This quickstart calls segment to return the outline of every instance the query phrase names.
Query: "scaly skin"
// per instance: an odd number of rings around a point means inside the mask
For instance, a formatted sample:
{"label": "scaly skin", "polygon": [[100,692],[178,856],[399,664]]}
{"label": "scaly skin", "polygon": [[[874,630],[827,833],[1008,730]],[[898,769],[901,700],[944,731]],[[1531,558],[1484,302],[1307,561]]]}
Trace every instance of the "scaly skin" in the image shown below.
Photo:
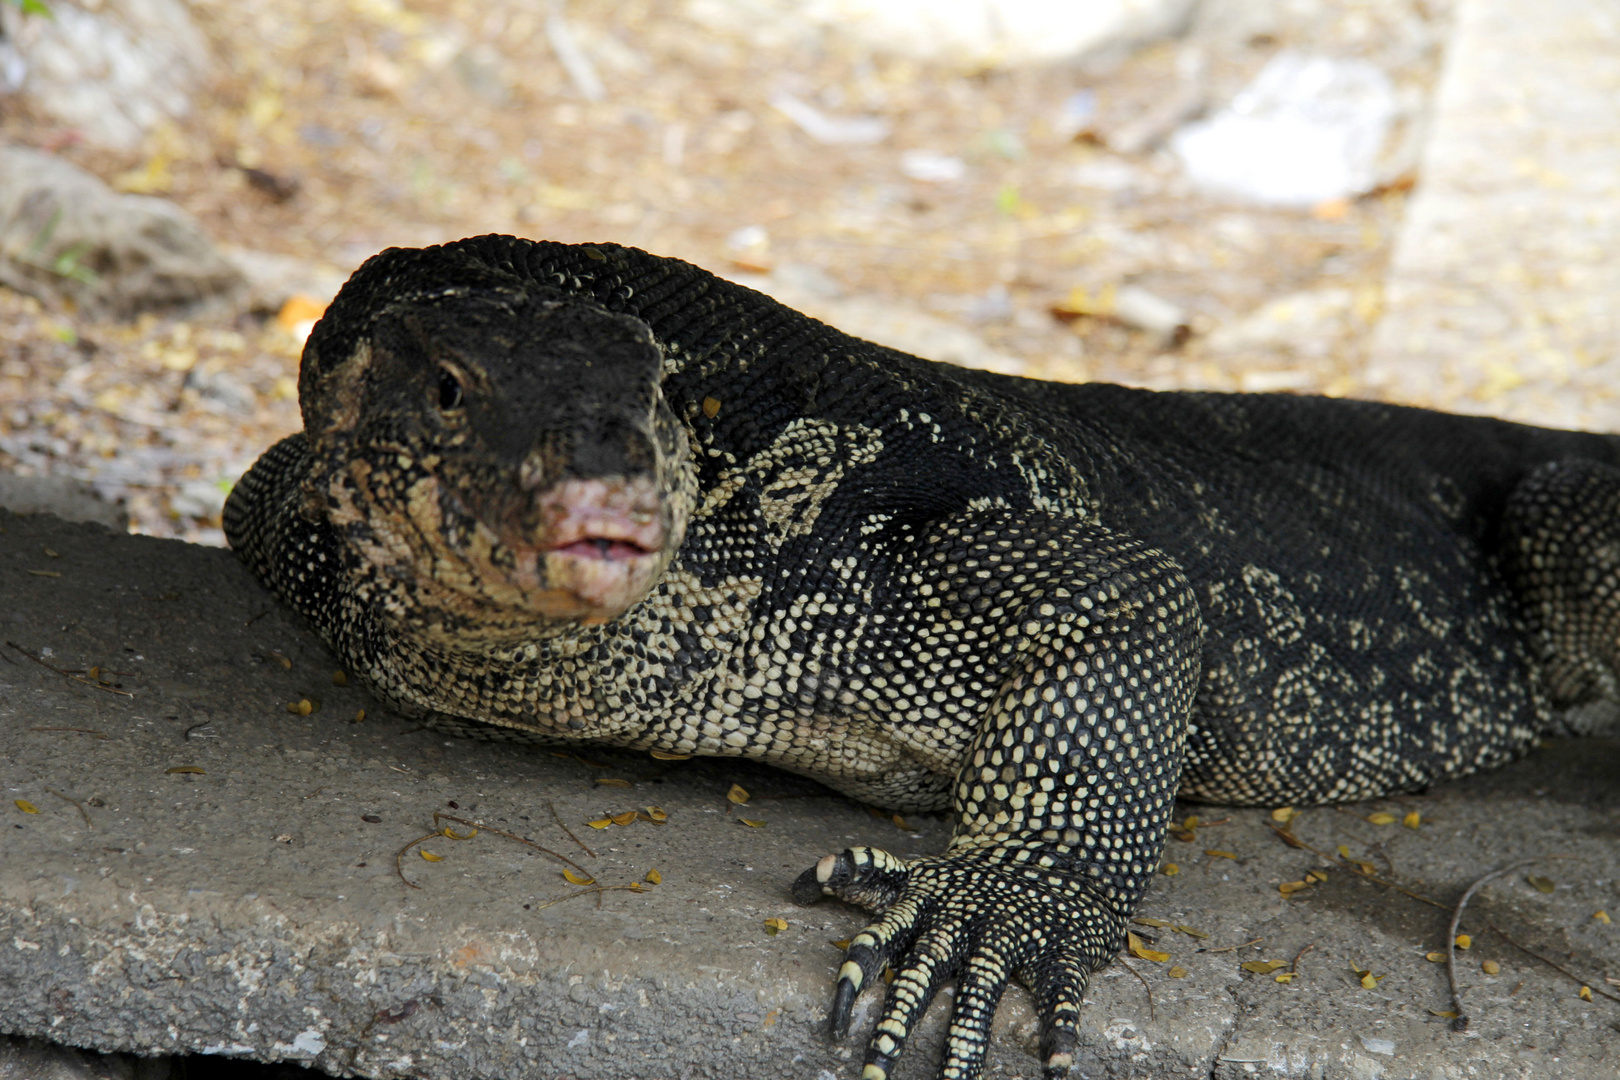
{"label": "scaly skin", "polygon": [[349,668],[395,705],[460,734],[758,758],[896,810],[953,808],[957,830],[946,853],[908,861],[865,847],[827,856],[794,884],[800,901],[832,894],[880,915],[852,941],[835,989],[832,1028],[845,1036],[854,1000],[888,963],[897,971],[866,1057],[866,1077],[885,1077],[938,986],[959,983],[941,1077],[978,1077],[996,1004],[1011,977],[1031,988],[1043,1020],[1043,1069],[1067,1074],[1086,979],[1112,959],[1158,863],[1175,796],[1248,805],[1355,799],[1419,787],[1509,759],[1553,723],[1589,730],[1614,723],[1620,441],[1365,403],[1273,396],[1158,394],[1100,385],[1056,386],[949,368],[856,340],[686,264],[611,245],[577,247],[484,236],[444,247],[379,254],[352,278],[310,338],[299,383],[306,430],[271,449],[233,491],[224,520],[231,544],[267,586],[308,617]]}

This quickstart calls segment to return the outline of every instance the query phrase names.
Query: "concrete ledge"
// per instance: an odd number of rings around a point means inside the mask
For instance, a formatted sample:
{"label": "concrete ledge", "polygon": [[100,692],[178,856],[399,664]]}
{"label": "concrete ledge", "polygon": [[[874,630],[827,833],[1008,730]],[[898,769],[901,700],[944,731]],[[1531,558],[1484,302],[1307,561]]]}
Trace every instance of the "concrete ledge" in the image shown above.
{"label": "concrete ledge", "polygon": [[[908,853],[940,850],[949,830],[944,819],[918,819],[914,835],[802,779],[734,761],[665,762],[610,751],[566,759],[541,750],[449,740],[389,714],[355,688],[332,685],[333,659],[224,552],[0,511],[0,848],[0,1031],[108,1051],[217,1054],[301,1062],[337,1075],[455,1078],[856,1077],[859,1050],[830,1045],[820,1031],[840,953],[828,944],[859,929],[861,913],[835,904],[798,909],[787,896],[792,877],[829,849],[866,842]],[[1477,939],[1462,974],[1474,1025],[1460,1036],[1429,1011],[1448,1009],[1443,969],[1422,957],[1441,945],[1448,914],[1332,867],[1327,880],[1286,901],[1277,889],[1321,862],[1276,840],[1264,812],[1187,808],[1214,822],[1169,850],[1181,873],[1159,879],[1144,912],[1211,936],[1138,926],[1170,963],[1134,962],[1154,994],[1117,964],[1087,994],[1083,1076],[1541,1077],[1598,1075],[1614,1043],[1620,1004],[1579,1000],[1576,985],[1496,939],[1484,919],[1595,981],[1620,971],[1620,928],[1592,920],[1600,908],[1620,917],[1620,742],[1558,743],[1510,769],[1376,808],[1421,812],[1417,831],[1318,808],[1297,823],[1298,835],[1329,854],[1339,845],[1448,906],[1483,871],[1553,850],[1582,857],[1537,868],[1559,885],[1545,896],[1514,875],[1483,891],[1465,925]],[[441,862],[406,855],[407,886],[395,870],[395,852],[432,829],[435,810],[510,830],[576,860],[604,885],[629,884],[658,869],[662,884],[545,904],[575,891],[552,859],[495,833],[423,843]],[[989,1076],[1035,1076],[1036,1023],[1021,990],[1003,1004]],[[898,1075],[930,1076],[945,1018],[938,1004]],[[652,805],[669,821],[592,830],[584,821]],[[1308,945],[1290,984],[1240,970],[1243,960],[1291,960]],[[66,671],[99,668],[105,687],[47,670],[24,651]],[[553,821],[547,803],[598,856],[587,858]],[[733,782],[755,796],[741,814],[724,797]],[[1383,976],[1375,992],[1361,989],[1351,966]],[[321,700],[309,717],[286,711],[304,697]],[[860,1024],[869,1029],[879,1003],[867,997]],[[1499,959],[1502,975],[1480,974],[1484,957]],[[763,922],[775,916],[790,926],[772,937]]]}

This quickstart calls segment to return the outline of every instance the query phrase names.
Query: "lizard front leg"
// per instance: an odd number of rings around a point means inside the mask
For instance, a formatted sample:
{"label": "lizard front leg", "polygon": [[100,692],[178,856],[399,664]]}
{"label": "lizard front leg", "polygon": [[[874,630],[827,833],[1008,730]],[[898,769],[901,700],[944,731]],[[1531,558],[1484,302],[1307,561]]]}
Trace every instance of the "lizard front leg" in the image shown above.
{"label": "lizard front leg", "polygon": [[[980,1076],[993,1014],[1010,977],[1019,977],[1032,992],[1042,1020],[1041,1056],[1047,1077],[1062,1077],[1073,1060],[1079,1005],[1090,974],[1110,962],[1159,861],[1180,772],[1186,723],[1198,679],[1200,624],[1196,601],[1178,567],[1168,556],[1099,527],[1054,522],[1045,542],[1034,546],[1045,563],[1043,588],[1019,603],[1004,625],[1015,642],[1004,680],[985,713],[958,772],[954,798],[959,824],[946,854],[906,861],[878,849],[858,848],[827,856],[794,885],[801,903],[830,894],[883,914],[851,941],[835,992],[831,1023],[835,1037],[846,1035],[855,998],[891,963],[896,973],[866,1055],[865,1080],[883,1080],[940,984],[955,978],[958,988],[940,1077],[961,1080]],[[995,551],[996,540],[983,540],[969,548]]]}

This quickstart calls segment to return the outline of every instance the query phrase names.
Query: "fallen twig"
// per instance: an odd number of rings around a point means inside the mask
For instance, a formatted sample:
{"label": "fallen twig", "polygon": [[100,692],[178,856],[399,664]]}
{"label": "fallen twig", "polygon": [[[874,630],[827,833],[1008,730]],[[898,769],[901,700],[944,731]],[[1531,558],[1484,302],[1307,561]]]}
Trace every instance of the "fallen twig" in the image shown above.
{"label": "fallen twig", "polygon": [[88,829],[93,827],[93,823],[87,811],[82,803],[56,790],[47,788],[46,790],[51,794],[68,802],[76,807],[80,813]]}
{"label": "fallen twig", "polygon": [[647,886],[638,881],[625,885],[601,885],[588,888],[567,895],[533,908],[536,912],[570,899],[589,894],[600,894],[610,891],[630,891],[639,893],[649,891]]}
{"label": "fallen twig", "polygon": [[586,878],[594,876],[578,863],[550,849],[510,832],[472,820],[465,819],[440,812],[434,812],[435,825],[442,819],[462,824],[499,835],[527,845],[546,855],[564,863]]}
{"label": "fallen twig", "polygon": [[129,697],[135,696],[130,692],[125,691],[56,667],[11,641],[6,641],[5,644],[36,663],[66,678],[112,694]]}
{"label": "fallen twig", "polygon": [[1453,1031],[1462,1032],[1466,1030],[1470,1021],[1463,1009],[1456,974],[1456,939],[1463,911],[1474,894],[1487,882],[1502,875],[1546,859],[1566,859],[1575,857],[1568,855],[1547,855],[1524,860],[1500,868],[1484,875],[1471,884],[1455,907],[1449,926],[1446,948],[1447,954],[1447,970],[1454,1015],[1451,1025]]}
{"label": "fallen twig", "polygon": [[1147,995],[1150,1011],[1150,1023],[1155,1019],[1154,1001],[1151,987],[1147,980],[1131,965],[1121,956],[1119,960],[1122,966],[1139,980],[1143,985]]}
{"label": "fallen twig", "polygon": [[1576,984],[1589,989],[1594,993],[1620,1003],[1620,997],[1591,985],[1556,962],[1530,949],[1514,940],[1487,918],[1487,925],[1508,944],[1555,969]]}
{"label": "fallen twig", "polygon": [[443,835],[441,831],[435,831],[417,838],[404,845],[396,854],[396,872],[402,882],[412,889],[420,889],[421,887],[407,879],[403,872],[403,856],[413,847],[427,840]]}
{"label": "fallen twig", "polygon": [[581,841],[563,822],[556,810],[552,800],[547,800],[546,805],[558,827],[577,845],[590,857],[597,858],[596,853]]}

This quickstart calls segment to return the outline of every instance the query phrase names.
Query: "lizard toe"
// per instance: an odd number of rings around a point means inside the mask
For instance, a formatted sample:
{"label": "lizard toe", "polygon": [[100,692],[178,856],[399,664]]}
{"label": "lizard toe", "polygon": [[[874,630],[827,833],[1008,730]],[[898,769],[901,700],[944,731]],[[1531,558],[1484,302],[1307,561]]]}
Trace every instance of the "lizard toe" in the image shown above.
{"label": "lizard toe", "polygon": [[885,1077],[902,1051],[914,1028],[942,983],[956,974],[952,959],[952,946],[958,927],[945,927],[922,935],[889,985],[883,1017],[878,1022],[869,1043],[866,1060],[868,1074],[876,1067]]}
{"label": "lizard toe", "polygon": [[847,948],[845,961],[840,969],[832,1007],[830,1011],[830,1028],[834,1037],[841,1040],[847,1036],[853,1006],[861,991],[867,986],[893,961],[907,952],[922,928],[916,905],[902,901],[888,911],[880,921],[865,928],[854,937]]}
{"label": "lizard toe", "polygon": [[824,856],[817,865],[801,874],[792,886],[794,900],[803,906],[813,903],[823,896],[833,896],[873,911],[883,911],[892,905],[901,895],[909,874],[908,863],[884,850],[857,846],[837,854]]}
{"label": "lizard toe", "polygon": [[1031,990],[1041,1022],[1039,1050],[1045,1080],[1061,1080],[1069,1075],[1078,1042],[1077,1030],[1081,1004],[1089,979],[1089,968],[1084,958],[1074,954],[1062,954],[1055,957],[1040,957],[1025,966],[1019,973],[1020,980]]}

